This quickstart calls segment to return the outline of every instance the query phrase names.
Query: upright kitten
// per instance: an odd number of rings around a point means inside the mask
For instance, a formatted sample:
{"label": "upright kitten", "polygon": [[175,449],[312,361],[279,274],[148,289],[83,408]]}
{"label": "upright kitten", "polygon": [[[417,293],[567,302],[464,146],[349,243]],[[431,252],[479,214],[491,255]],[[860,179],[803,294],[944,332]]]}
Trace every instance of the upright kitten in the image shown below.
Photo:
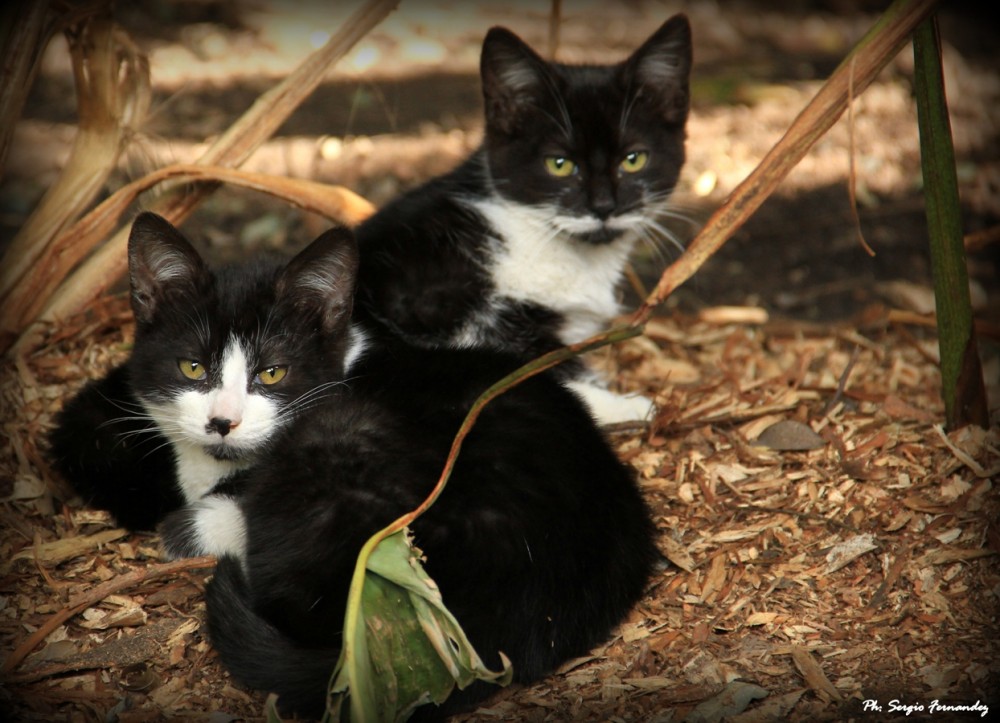
{"label": "upright kitten", "polygon": [[[145,326],[135,346],[136,388],[150,407],[195,408],[182,444],[206,451],[213,463],[234,465],[225,494],[209,493],[216,506],[190,505],[163,522],[163,536],[173,549],[195,548],[206,539],[230,539],[207,591],[208,633],[221,659],[239,681],[279,693],[282,708],[316,716],[324,709],[328,680],[338,657],[347,593],[358,552],[368,537],[424,500],[439,478],[454,436],[472,403],[486,388],[521,364],[519,359],[496,351],[417,348],[393,338],[375,338],[358,354],[356,340],[368,334],[348,319],[357,261],[348,235],[322,237],[282,270],[258,266],[220,276],[210,275],[176,231],[145,225],[134,250],[145,262],[133,266],[134,300]],[[435,505],[411,527],[446,603],[488,665],[499,666],[499,650],[513,662],[516,681],[532,681],[605,639],[642,593],[656,555],[652,524],[630,470],[618,460],[578,397],[546,374],[524,382],[488,404],[466,440],[447,487]],[[249,456],[232,440],[252,416],[276,421],[264,446],[248,441]],[[310,400],[311,408],[284,421],[281,411],[256,412],[272,404],[272,394]],[[441,716],[494,690],[486,685],[470,687],[427,716]],[[245,392],[260,399],[236,403]]]}
{"label": "upright kitten", "polygon": [[258,261],[209,273],[198,254],[170,224],[152,213],[143,213],[134,220],[129,242],[131,301],[136,321],[135,347],[129,360],[104,378],[90,383],[65,406],[50,437],[53,466],[92,504],[110,510],[119,523],[134,529],[150,529],[170,512],[186,504],[220,515],[216,525],[204,525],[200,538],[168,553],[221,553],[240,541],[241,520],[230,520],[231,508],[223,504],[232,476],[253,463],[284,425],[319,401],[347,363],[361,351],[365,341],[349,329],[351,305],[342,306],[344,294],[313,313],[302,313],[303,297],[314,295],[313,287],[329,288],[316,257],[323,254],[326,265],[336,264],[343,247],[340,231],[330,231],[283,268],[275,261]]}
{"label": "upright kitten", "polygon": [[[667,233],[660,220],[672,214],[667,203],[684,161],[685,125],[688,113],[691,40],[688,19],[679,14],[666,22],[625,61],[612,66],[575,66],[547,62],[508,30],[494,27],[485,37],[480,64],[485,106],[485,138],[481,148],[453,172],[435,179],[394,201],[361,225],[357,232],[361,253],[358,307],[409,340],[428,345],[456,347],[485,346],[506,350],[526,359],[565,344],[580,341],[606,328],[619,310],[617,291],[629,255],[638,239],[654,240]],[[559,373],[587,402],[602,422],[642,418],[650,412],[649,400],[613,395],[578,362],[564,365]]]}

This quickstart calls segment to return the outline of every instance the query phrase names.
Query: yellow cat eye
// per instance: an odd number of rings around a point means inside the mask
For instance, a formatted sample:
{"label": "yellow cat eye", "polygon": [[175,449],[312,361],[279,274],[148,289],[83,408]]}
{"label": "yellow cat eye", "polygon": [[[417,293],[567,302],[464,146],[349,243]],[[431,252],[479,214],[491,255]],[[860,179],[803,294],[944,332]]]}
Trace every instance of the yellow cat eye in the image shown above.
{"label": "yellow cat eye", "polygon": [[281,365],[266,368],[257,373],[257,380],[264,385],[272,385],[281,381],[287,373],[287,367]]}
{"label": "yellow cat eye", "polygon": [[550,175],[561,178],[570,176],[576,171],[576,164],[571,160],[562,156],[549,156],[545,158],[545,168]]}
{"label": "yellow cat eye", "polygon": [[206,368],[199,361],[190,359],[180,359],[178,362],[178,368],[185,377],[192,380],[199,381],[205,379],[207,372]]}
{"label": "yellow cat eye", "polygon": [[627,173],[634,173],[643,169],[647,165],[649,154],[645,151],[633,151],[626,155],[620,164],[620,168]]}

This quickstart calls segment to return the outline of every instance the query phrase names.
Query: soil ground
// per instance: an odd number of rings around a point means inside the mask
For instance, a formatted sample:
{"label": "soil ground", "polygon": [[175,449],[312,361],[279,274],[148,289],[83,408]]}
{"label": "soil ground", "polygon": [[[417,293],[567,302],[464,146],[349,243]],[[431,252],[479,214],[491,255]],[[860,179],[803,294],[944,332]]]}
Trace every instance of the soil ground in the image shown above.
{"label": "soil ground", "polygon": [[[655,396],[660,413],[649,427],[608,430],[623,457],[635,466],[659,528],[665,563],[641,604],[609,643],[532,688],[505,690],[467,720],[818,720],[972,719],[980,712],[935,709],[979,703],[998,711],[998,508],[1000,373],[997,223],[1000,219],[1000,77],[995,26],[973,1],[942,7],[941,27],[966,234],[987,239],[970,247],[969,267],[994,427],[944,434],[934,330],[923,315],[933,308],[909,47],[856,102],[852,125],[842,119],[733,239],[665,303],[642,337],[599,357],[621,387]],[[123,358],[133,330],[120,293],[97,301],[86,316],[52,329],[37,352],[9,363],[0,377],[5,442],[0,451],[0,641],[11,652],[46,624],[58,623],[2,683],[11,720],[262,720],[264,696],[234,684],[216,660],[201,625],[205,569],[163,570],[154,535],[126,535],[71,495],[45,465],[43,437],[60,405],[79,385]],[[245,167],[346,185],[377,204],[454,164],[477,143],[480,132],[477,53],[489,25],[506,24],[544,52],[548,41],[548,3],[408,1],[369,36]],[[676,10],[689,14],[695,35],[695,85],[686,171],[674,200],[685,216],[674,229],[684,243],[772,145],[855,41],[874,23],[884,3],[853,0],[818,2],[595,2],[563,2],[557,58],[568,61],[619,60]],[[234,1],[156,2],[118,10],[120,20],[151,61],[153,108],[107,190],[173,160],[190,160],[343,19],[350,7]],[[67,54],[55,43],[29,98],[0,187],[0,243],[6,244],[66,160],[76,115]],[[328,222],[266,197],[222,188],[183,227],[212,258],[223,261],[265,249],[301,247]],[[649,286],[679,253],[668,243],[638,254],[636,287]],[[760,435],[778,421],[816,446],[797,450],[799,437]],[[847,194],[852,137],[860,223]]]}

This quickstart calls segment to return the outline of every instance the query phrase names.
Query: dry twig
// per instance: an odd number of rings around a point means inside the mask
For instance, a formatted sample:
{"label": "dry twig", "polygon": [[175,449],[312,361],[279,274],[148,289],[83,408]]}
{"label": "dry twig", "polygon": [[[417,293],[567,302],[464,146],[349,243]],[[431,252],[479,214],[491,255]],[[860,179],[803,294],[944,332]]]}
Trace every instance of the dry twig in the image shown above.
{"label": "dry twig", "polygon": [[144,582],[192,569],[206,569],[214,566],[216,560],[212,555],[178,560],[151,566],[138,568],[86,591],[69,601],[66,607],[49,617],[46,622],[21,643],[6,659],[0,669],[0,676],[5,676],[18,667],[27,655],[60,625],[88,607],[94,605],[108,596]]}

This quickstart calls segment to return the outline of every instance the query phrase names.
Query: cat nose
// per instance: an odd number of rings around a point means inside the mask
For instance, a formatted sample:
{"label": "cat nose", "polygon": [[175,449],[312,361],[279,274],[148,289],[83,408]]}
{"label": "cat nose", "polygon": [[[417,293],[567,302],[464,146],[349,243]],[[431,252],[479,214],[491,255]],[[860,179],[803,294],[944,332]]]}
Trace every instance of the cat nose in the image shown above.
{"label": "cat nose", "polygon": [[214,432],[224,437],[229,434],[232,429],[239,425],[240,422],[225,418],[216,417],[211,419],[206,426],[206,430],[210,433]]}
{"label": "cat nose", "polygon": [[606,192],[602,193],[597,193],[591,198],[590,209],[599,220],[604,221],[608,219],[616,209],[616,202],[612,194]]}

